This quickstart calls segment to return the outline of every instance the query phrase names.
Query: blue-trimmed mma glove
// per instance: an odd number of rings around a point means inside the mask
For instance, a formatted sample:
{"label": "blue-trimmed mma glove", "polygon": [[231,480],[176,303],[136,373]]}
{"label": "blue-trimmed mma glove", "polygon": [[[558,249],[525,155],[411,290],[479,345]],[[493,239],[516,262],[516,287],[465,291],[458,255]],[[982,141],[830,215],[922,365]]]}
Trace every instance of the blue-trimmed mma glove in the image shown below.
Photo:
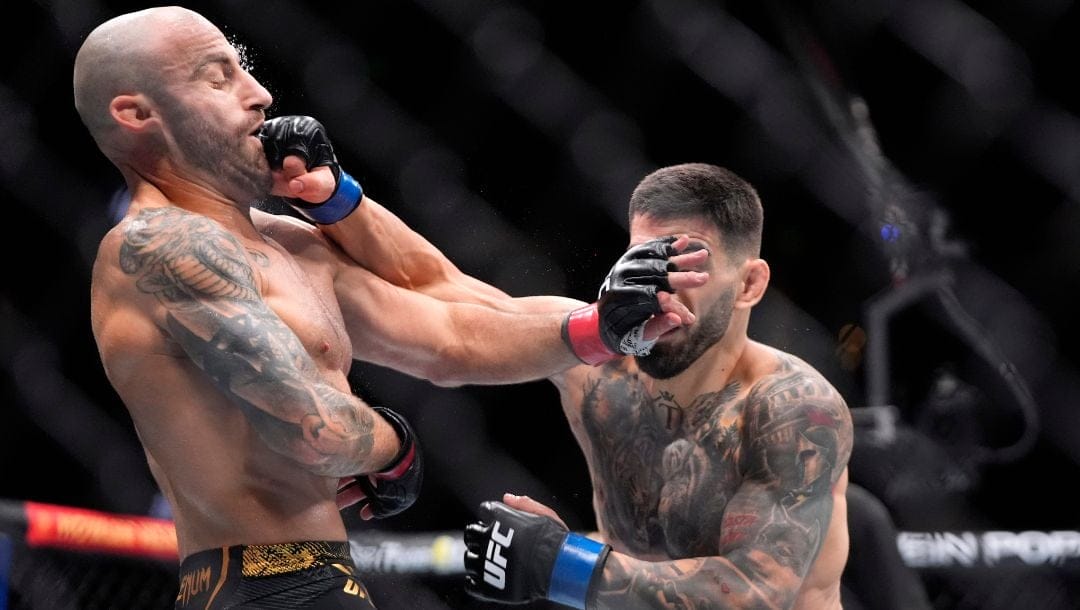
{"label": "blue-trimmed mma glove", "polygon": [[473,597],[508,604],[521,604],[544,599],[581,609],[585,608],[593,583],[603,571],[604,564],[611,550],[610,546],[569,531],[555,520],[512,508],[500,502],[490,501],[480,505],[480,521],[468,525],[464,533],[466,582],[465,588]]}
{"label": "blue-trimmed mma glove", "polygon": [[415,434],[408,422],[400,415],[384,407],[371,408],[388,421],[395,430],[401,442],[400,450],[384,469],[372,474],[363,474],[339,479],[337,496],[339,510],[356,505],[365,518],[383,518],[395,515],[409,508],[419,496],[423,479],[423,462],[422,453]]}
{"label": "blue-trimmed mma glove", "polygon": [[362,199],[363,190],[356,180],[341,169],[324,126],[313,117],[297,115],[272,118],[265,122],[259,134],[265,154],[272,169],[280,169],[285,158],[290,155],[297,155],[304,159],[307,169],[323,166],[329,166],[335,178],[335,189],[330,198],[323,202],[314,204],[295,198],[282,197],[286,202],[307,219],[319,224],[332,224],[343,219],[358,207]]}
{"label": "blue-trimmed mma glove", "polygon": [[562,333],[563,339],[583,363],[597,365],[623,355],[647,356],[655,340],[644,340],[645,323],[654,315],[662,312],[657,296],[658,291],[673,292],[667,277],[669,272],[677,270],[668,260],[677,253],[672,246],[677,237],[671,236],[652,240],[629,248],[611,268],[600,289],[597,302],[571,312],[563,322]]}

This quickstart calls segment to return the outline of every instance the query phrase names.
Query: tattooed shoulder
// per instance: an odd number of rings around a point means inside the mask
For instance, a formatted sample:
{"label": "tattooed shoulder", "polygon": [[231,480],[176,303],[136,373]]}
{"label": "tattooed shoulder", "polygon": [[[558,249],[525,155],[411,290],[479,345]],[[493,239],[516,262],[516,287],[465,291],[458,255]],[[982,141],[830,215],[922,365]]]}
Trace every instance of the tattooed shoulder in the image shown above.
{"label": "tattooed shoulder", "polygon": [[[819,372],[805,362],[788,355],[780,355],[777,369],[762,379],[751,389],[746,402],[744,433],[747,445],[753,449],[749,454],[760,459],[775,459],[778,450],[789,449],[786,453],[793,459],[802,460],[810,449],[825,460],[816,467],[827,467],[828,473],[820,472],[832,483],[839,477],[850,456],[853,433],[849,410],[842,396]],[[765,468],[774,474],[778,473],[777,464],[751,463],[750,468]],[[806,464],[800,464],[800,469],[807,477]]]}
{"label": "tattooed shoulder", "polygon": [[[128,221],[123,230],[119,254],[119,263],[124,272],[137,278],[139,291],[154,295],[166,302],[178,302],[194,298],[219,297],[248,301],[258,300],[258,291],[249,250],[244,248],[237,238],[211,219],[176,208],[153,208],[144,210]],[[254,258],[261,265],[263,256]]]}

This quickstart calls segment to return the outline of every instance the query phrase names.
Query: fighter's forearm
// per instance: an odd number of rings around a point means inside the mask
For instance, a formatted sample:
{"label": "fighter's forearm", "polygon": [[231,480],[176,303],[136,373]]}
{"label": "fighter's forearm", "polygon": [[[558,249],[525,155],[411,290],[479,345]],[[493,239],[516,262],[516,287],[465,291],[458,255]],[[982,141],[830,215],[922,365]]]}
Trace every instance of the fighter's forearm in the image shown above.
{"label": "fighter's forearm", "polygon": [[445,343],[445,347],[437,353],[429,354],[423,367],[417,374],[440,385],[451,386],[470,384],[510,384],[542,379],[581,364],[581,360],[562,339],[561,329],[566,313],[519,313],[493,310],[485,306],[468,303],[448,303],[450,326],[445,334],[456,339]]}
{"label": "fighter's forearm", "polygon": [[365,196],[358,208],[346,217],[336,223],[319,225],[322,232],[341,248],[354,261],[392,284],[414,290],[421,290],[449,282],[456,275],[462,275],[454,264],[428,240],[405,224],[401,219],[375,201]]}
{"label": "fighter's forearm", "polygon": [[[223,393],[242,408],[261,437],[274,450],[305,465],[314,472],[326,476],[341,476],[378,470],[396,451],[393,434],[383,434],[376,443],[376,427],[382,423],[362,401],[333,387],[321,378],[313,361],[294,334],[269,311],[223,316],[211,310],[196,316],[189,310],[172,312],[168,320],[172,335],[181,345],[195,364],[205,371]],[[202,329],[216,328],[212,335],[204,337]]]}
{"label": "fighter's forearm", "polygon": [[466,590],[482,599],[513,604],[545,599],[576,608],[595,610],[677,610],[790,608],[796,597],[802,579],[789,572],[765,551],[750,547],[728,555],[649,562],[618,553],[605,544],[568,531],[549,508],[519,497],[513,506],[499,502],[482,502],[478,512],[480,520],[465,527]]}
{"label": "fighter's forearm", "polygon": [[535,296],[514,298],[497,288],[463,272],[427,239],[407,226],[401,219],[371,199],[365,197],[361,205],[345,219],[333,224],[319,226],[323,233],[342,249],[351,259],[391,284],[419,292],[443,301],[480,304],[504,311],[523,313],[567,312],[583,304],[575,300],[552,296]]}

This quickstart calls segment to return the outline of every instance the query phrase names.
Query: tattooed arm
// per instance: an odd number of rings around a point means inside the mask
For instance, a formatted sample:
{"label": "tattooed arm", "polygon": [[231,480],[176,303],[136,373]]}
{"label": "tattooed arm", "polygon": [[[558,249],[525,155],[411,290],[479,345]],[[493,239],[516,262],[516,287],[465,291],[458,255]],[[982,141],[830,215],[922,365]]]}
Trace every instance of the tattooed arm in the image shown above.
{"label": "tattooed arm", "polygon": [[155,322],[234,404],[238,405],[270,448],[305,465],[312,472],[325,476],[341,476],[374,471],[386,463],[397,449],[396,434],[359,399],[328,384],[296,335],[263,300],[250,260],[262,255],[246,252],[239,241],[210,219],[174,208],[145,209],[123,228],[119,250],[120,269],[134,280],[137,293],[153,298],[145,303],[157,302]]}
{"label": "tattooed arm", "polygon": [[[820,377],[789,369],[760,382],[746,400],[741,459],[743,480],[726,505],[717,556],[651,562],[612,552],[592,596],[598,608],[791,608],[816,558],[827,539],[834,506],[833,486],[845,471],[852,444],[852,430],[846,405],[832,387]],[[839,582],[839,572],[828,577],[830,587]],[[846,547],[829,552],[846,552]]]}

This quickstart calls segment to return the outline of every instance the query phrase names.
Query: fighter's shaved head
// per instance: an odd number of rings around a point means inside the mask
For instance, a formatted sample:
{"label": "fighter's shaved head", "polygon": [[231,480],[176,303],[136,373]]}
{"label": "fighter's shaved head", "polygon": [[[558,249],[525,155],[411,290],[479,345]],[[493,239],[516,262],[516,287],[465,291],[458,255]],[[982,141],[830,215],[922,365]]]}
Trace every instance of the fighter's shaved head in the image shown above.
{"label": "fighter's shaved head", "polygon": [[118,95],[141,93],[155,94],[163,83],[161,74],[162,56],[168,49],[166,42],[172,33],[193,27],[215,27],[199,14],[179,6],[167,6],[147,9],[119,16],[103,23],[89,34],[76,55],[73,82],[75,106],[83,122],[106,154],[111,156],[115,123],[110,117],[109,103]]}

